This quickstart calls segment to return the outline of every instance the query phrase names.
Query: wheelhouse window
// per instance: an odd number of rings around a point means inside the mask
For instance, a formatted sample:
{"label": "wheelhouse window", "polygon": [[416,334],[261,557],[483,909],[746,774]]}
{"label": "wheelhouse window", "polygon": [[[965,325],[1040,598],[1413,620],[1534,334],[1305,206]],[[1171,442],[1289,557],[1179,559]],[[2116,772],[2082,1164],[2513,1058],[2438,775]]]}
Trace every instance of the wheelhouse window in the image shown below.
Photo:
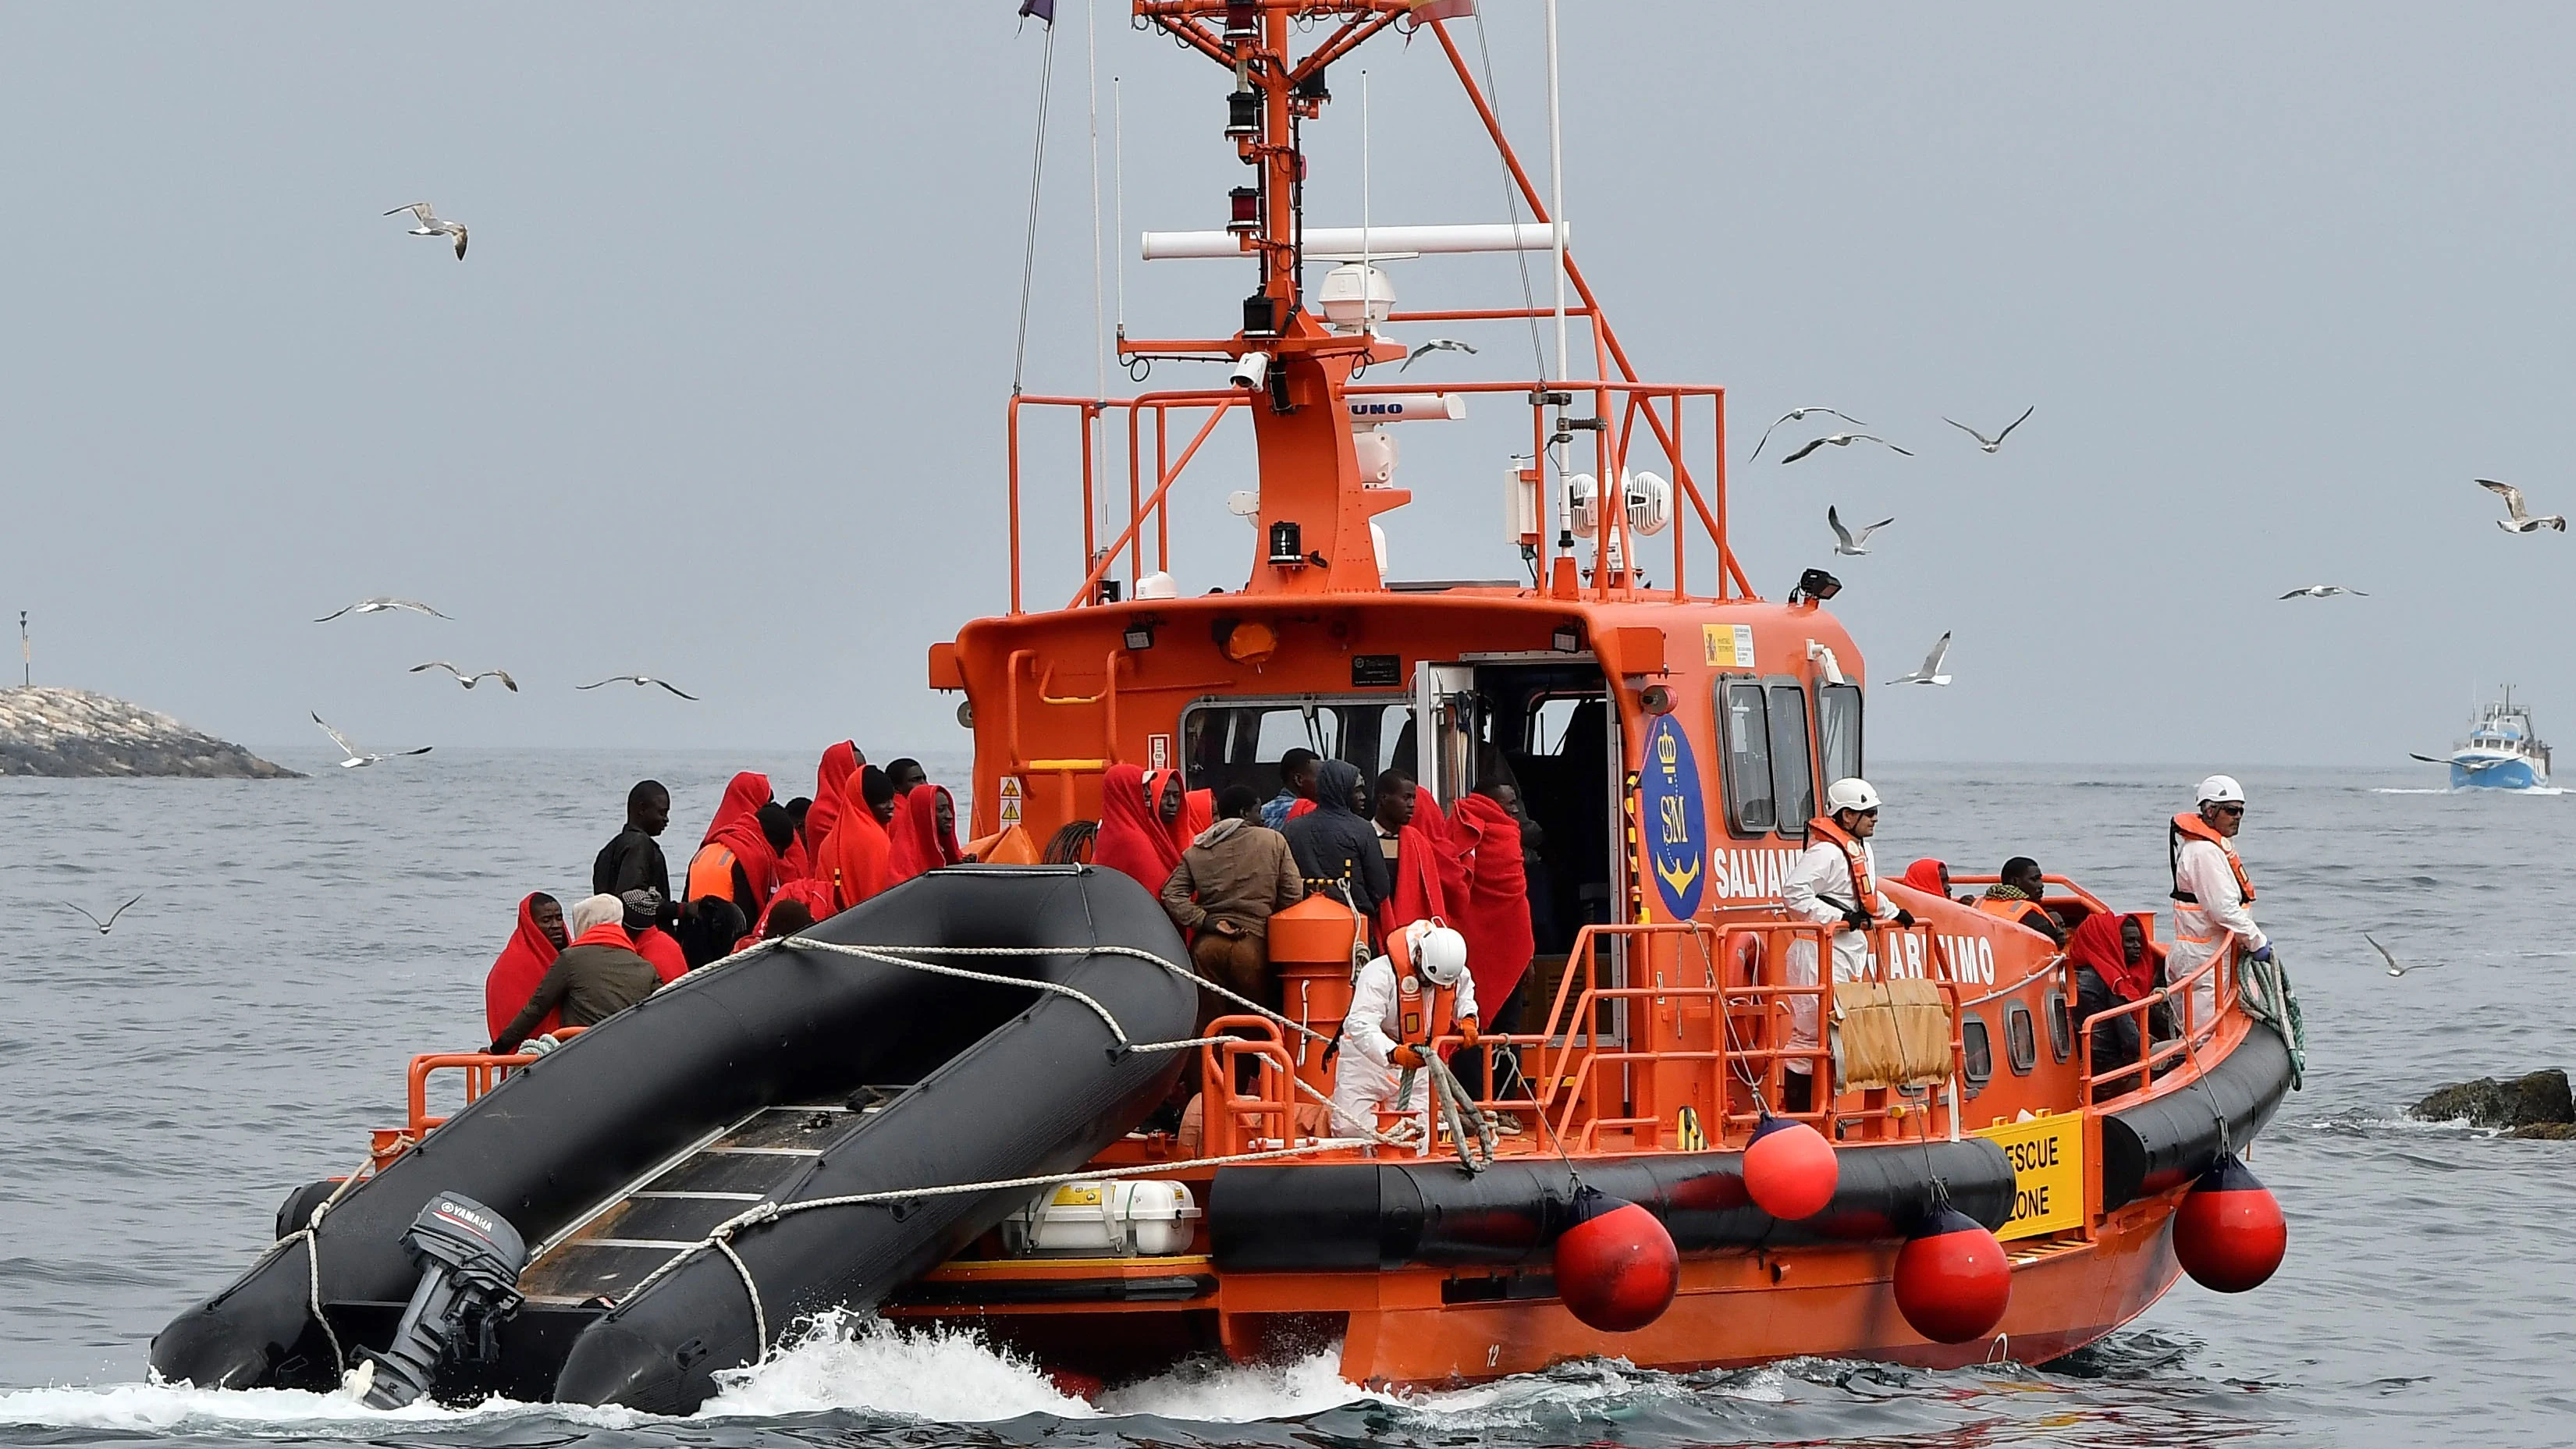
{"label": "wheelhouse window", "polygon": [[1808,748],[1806,694],[1796,685],[1782,684],[1769,688],[1769,729],[1774,800],[1778,833],[1789,836],[1803,836],[1814,811],[1812,778]]}
{"label": "wheelhouse window", "polygon": [[1724,784],[1729,825],[1736,835],[1759,834],[1773,829],[1778,819],[1774,798],[1768,715],[1762,686],[1748,682],[1723,682],[1719,687],[1724,739]]}
{"label": "wheelhouse window", "polygon": [[1862,734],[1863,701],[1861,688],[1850,684],[1826,684],[1817,693],[1818,728],[1823,780],[1828,784],[1840,779],[1863,777]]}

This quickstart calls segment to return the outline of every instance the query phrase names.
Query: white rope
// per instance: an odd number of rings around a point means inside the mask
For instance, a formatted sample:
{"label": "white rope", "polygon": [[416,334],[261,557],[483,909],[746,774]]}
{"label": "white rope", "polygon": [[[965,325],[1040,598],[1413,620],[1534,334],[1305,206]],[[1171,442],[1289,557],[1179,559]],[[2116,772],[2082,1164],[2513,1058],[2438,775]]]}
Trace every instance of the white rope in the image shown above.
{"label": "white rope", "polygon": [[1015,398],[1022,392],[1030,296],[1031,295],[1052,72],[1052,56],[1055,34],[1051,20],[1047,26],[1042,52],[1041,75],[1030,189],[1012,393]]}
{"label": "white rope", "polygon": [[700,1252],[716,1250],[733,1266],[751,1302],[759,1341],[754,1366],[766,1362],[770,1347],[765,1311],[755,1278],[731,1242],[736,1232],[797,1213],[831,1207],[857,1206],[943,1196],[985,1193],[1250,1163],[1370,1145],[1366,1138],[1324,1138],[1290,1147],[1112,1169],[1086,1170],[966,1183],[849,1194],[785,1204],[764,1201],[713,1227],[704,1238],[682,1249],[642,1279],[617,1302],[620,1308]]}
{"label": "white rope", "polygon": [[345,1351],[322,1307],[319,1278],[319,1243],[317,1231],[328,1212],[358,1184],[364,1171],[374,1163],[372,1156],[341,1180],[339,1186],[311,1211],[304,1227],[280,1240],[278,1246],[282,1248],[299,1240],[304,1241],[308,1264],[308,1307],[315,1321],[322,1327],[333,1354],[336,1373],[345,1374],[348,1366]]}
{"label": "white rope", "polygon": [[1130,948],[1099,946],[1063,948],[948,948],[904,946],[877,948],[820,941],[806,936],[777,937],[778,945],[858,958],[960,979],[1039,990],[1068,997],[1085,1005],[1101,1018],[1123,1050],[1136,1050],[1114,1015],[1096,999],[1072,987],[1043,980],[972,971],[888,954],[892,951],[930,950],[950,954],[997,954],[1047,956],[1091,954],[1130,954],[1161,963],[1161,958]]}

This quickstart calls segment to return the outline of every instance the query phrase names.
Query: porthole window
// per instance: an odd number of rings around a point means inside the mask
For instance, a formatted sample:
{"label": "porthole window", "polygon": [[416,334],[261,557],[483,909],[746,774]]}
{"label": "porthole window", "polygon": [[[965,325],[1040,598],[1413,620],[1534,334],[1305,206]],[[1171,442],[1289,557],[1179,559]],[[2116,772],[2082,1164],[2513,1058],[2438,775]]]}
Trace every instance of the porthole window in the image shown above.
{"label": "porthole window", "polygon": [[2018,1075],[2028,1075],[2036,1065],[2036,1028],[2029,1008],[2023,1002],[2013,1001],[2005,1004],[2004,1015],[2008,1060],[2013,1072]]}
{"label": "porthole window", "polygon": [[1964,1054],[1962,1073],[1966,1086],[1972,1094],[1980,1089],[1992,1076],[1992,1053],[1988,1027],[1979,1013],[1969,1012],[1961,1016],[1961,1032]]}
{"label": "porthole window", "polygon": [[2071,1057],[2074,1024],[2069,1004],[2063,992],[2052,990],[2045,996],[2045,1009],[2053,1060],[2062,1063]]}

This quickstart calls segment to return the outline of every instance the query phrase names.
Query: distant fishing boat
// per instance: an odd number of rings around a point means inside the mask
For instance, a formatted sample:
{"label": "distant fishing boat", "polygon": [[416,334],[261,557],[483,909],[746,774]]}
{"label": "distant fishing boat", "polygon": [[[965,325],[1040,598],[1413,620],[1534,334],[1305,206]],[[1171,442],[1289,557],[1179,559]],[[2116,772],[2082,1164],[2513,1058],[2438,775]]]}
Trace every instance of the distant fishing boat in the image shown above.
{"label": "distant fishing boat", "polygon": [[2509,685],[2502,700],[2486,703],[2469,737],[2445,759],[2421,754],[2411,756],[2427,763],[2448,764],[2452,789],[2495,789],[2524,790],[2548,787],[2550,748],[2535,736],[2528,707],[2514,704]]}

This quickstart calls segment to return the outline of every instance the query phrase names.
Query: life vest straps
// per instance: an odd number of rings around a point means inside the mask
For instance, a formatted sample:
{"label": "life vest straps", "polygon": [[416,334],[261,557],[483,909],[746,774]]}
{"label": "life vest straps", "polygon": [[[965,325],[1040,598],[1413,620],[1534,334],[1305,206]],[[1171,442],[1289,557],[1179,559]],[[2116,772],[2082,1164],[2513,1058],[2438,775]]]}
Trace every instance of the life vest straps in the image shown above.
{"label": "life vest straps", "polygon": [[2172,884],[2170,897],[2178,903],[2195,906],[2201,905],[2196,895],[2182,888],[2179,873],[2179,852],[2184,839],[2188,837],[2217,845],[2230,866],[2236,880],[2242,903],[2251,904],[2256,894],[2239,856],[2224,836],[2196,813],[2184,813],[2173,816],[2169,831],[2169,868]]}
{"label": "life vest straps", "polygon": [[1876,889],[1865,846],[1830,818],[1820,816],[1807,822],[1810,834],[1838,847],[1845,858],[1856,902],[1859,908],[1876,917],[1884,912],[1885,902]]}
{"label": "life vest straps", "polygon": [[1431,986],[1414,971],[1411,957],[1412,931],[1401,928],[1390,935],[1386,955],[1396,974],[1398,1031],[1395,1038],[1401,1044],[1423,1049],[1454,1028],[1456,988]]}

